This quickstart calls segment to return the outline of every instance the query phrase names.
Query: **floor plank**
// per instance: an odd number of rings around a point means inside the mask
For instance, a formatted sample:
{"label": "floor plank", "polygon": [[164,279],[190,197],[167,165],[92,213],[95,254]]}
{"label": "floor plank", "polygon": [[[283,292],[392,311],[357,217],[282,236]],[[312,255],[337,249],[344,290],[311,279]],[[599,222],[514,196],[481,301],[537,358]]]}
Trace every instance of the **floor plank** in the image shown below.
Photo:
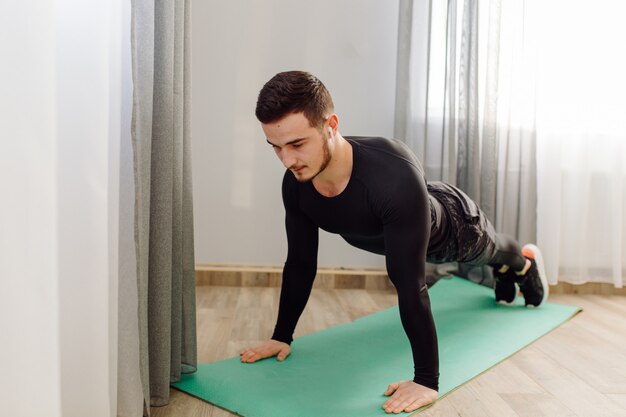
{"label": "floor plank", "polygon": [[[626,417],[626,297],[618,296],[554,294],[549,301],[583,307],[584,311],[557,329],[473,380],[462,386],[420,413],[420,417],[451,416],[501,416],[523,417],[538,416],[561,417]],[[240,349],[262,341],[271,336],[276,315],[280,289],[275,287],[219,287],[199,286],[197,296],[198,355],[200,362],[216,361],[237,355]],[[296,337],[321,330],[396,305],[397,301],[393,291],[356,289],[319,289],[313,291],[295,333]],[[236,415],[173,389],[170,405],[151,409],[154,417],[232,417]]]}

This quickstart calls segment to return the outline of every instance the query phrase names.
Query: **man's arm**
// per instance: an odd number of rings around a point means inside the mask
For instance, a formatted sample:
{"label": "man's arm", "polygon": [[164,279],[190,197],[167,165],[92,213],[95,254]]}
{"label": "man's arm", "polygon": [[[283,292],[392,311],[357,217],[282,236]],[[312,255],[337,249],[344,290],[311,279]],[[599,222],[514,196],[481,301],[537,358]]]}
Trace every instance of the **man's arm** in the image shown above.
{"label": "man's arm", "polygon": [[241,362],[254,362],[258,360],[274,356],[281,362],[291,353],[290,346],[297,323],[305,307],[311,292],[317,268],[318,229],[299,208],[297,194],[297,184],[290,172],[286,172],[283,182],[282,192],[285,209],[285,224],[288,242],[288,254],[283,270],[278,316],[273,335],[271,339],[260,344],[240,351]]}
{"label": "man's arm", "polygon": [[296,207],[291,207],[291,202],[284,199],[291,197],[283,196],[285,203],[286,215],[285,222],[288,244],[288,255],[283,269],[280,299],[278,316],[272,339],[290,344],[298,321],[305,307],[311,292],[317,268],[318,232],[318,228]]}
{"label": "man's arm", "polygon": [[318,227],[300,210],[298,202],[298,184],[291,173],[287,171],[283,179],[282,188],[282,196],[285,209],[285,227],[287,236],[288,250],[287,259],[283,269],[280,299],[278,316],[272,339],[290,344],[298,321],[307,303],[313,284],[317,268],[318,236]]}
{"label": "man's arm", "polygon": [[430,306],[425,277],[425,263],[430,231],[430,211],[425,182],[419,174],[393,184],[392,189],[386,194],[389,198],[383,212],[386,259],[388,273],[397,291],[401,321],[411,345],[414,364],[414,377],[412,381],[400,381],[390,384],[384,394],[391,397],[383,404],[383,409],[388,413],[410,412],[434,402],[437,398],[439,371],[437,337]]}
{"label": "man's arm", "polygon": [[430,231],[430,212],[425,182],[419,177],[409,179],[409,183],[396,184],[397,190],[390,190],[390,199],[383,215],[387,270],[390,278],[397,290],[401,321],[412,348],[414,364],[414,382],[437,391],[438,387],[439,367],[437,337],[425,279],[425,263]]}

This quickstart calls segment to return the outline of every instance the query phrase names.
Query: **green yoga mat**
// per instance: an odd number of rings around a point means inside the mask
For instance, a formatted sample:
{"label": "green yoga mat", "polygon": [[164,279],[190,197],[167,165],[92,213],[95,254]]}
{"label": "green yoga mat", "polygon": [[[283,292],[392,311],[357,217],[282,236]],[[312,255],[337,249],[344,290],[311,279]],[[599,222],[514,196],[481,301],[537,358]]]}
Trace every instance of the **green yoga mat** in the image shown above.
{"label": "green yoga mat", "polygon": [[[214,363],[200,364],[195,374],[185,375],[174,387],[244,417],[362,417],[387,415],[381,407],[386,398],[383,394],[389,383],[412,378],[413,363],[409,342],[402,328],[397,307],[383,311],[297,339],[292,344],[292,354],[282,363],[273,358],[245,365],[237,357]],[[440,398],[454,389],[500,362],[555,328],[579,312],[581,308],[548,303],[537,309],[523,308],[523,298],[518,298],[516,307],[502,306],[495,303],[493,290],[459,278],[441,280],[429,290],[433,313],[438,333],[440,358]]]}

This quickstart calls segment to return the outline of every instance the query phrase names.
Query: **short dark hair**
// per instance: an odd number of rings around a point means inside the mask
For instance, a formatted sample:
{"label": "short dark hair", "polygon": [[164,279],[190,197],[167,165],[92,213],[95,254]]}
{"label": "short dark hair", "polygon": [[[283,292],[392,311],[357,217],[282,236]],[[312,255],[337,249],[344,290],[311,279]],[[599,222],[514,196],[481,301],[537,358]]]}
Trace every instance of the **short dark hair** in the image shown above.
{"label": "short dark hair", "polygon": [[258,120],[265,124],[277,121],[289,114],[303,112],[312,127],[321,127],[326,117],[335,110],[330,94],[322,82],[310,73],[301,71],[288,71],[277,74],[264,85],[259,94],[255,113]]}

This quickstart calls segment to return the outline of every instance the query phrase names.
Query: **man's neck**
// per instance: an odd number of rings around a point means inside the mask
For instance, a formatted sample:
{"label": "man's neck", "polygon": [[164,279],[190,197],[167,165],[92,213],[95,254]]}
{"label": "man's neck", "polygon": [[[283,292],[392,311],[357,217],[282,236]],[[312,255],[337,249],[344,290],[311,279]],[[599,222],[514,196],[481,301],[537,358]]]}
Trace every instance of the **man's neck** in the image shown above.
{"label": "man's neck", "polygon": [[321,194],[327,197],[333,197],[338,195],[345,190],[349,182],[352,173],[353,161],[353,150],[351,144],[346,140],[337,132],[334,139],[335,142],[332,148],[332,158],[325,170],[313,179],[313,184],[316,190]]}

